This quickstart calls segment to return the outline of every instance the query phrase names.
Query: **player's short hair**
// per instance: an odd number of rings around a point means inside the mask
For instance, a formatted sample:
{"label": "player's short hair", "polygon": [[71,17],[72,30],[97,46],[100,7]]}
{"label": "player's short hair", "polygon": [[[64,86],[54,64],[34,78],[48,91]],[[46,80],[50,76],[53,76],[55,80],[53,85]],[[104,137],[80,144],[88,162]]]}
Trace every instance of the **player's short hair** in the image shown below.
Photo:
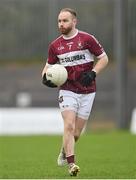
{"label": "player's short hair", "polygon": [[61,12],[68,12],[72,14],[76,19],[77,15],[77,14],[75,10],[70,8],[64,8],[59,11]]}

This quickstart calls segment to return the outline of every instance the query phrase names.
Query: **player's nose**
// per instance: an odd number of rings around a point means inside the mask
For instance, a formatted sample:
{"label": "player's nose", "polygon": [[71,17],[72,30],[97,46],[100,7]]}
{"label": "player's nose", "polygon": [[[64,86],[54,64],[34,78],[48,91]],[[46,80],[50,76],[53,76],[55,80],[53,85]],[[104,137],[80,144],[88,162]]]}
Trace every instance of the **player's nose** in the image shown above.
{"label": "player's nose", "polygon": [[62,20],[61,22],[59,22],[60,27],[63,27],[63,23],[64,24]]}

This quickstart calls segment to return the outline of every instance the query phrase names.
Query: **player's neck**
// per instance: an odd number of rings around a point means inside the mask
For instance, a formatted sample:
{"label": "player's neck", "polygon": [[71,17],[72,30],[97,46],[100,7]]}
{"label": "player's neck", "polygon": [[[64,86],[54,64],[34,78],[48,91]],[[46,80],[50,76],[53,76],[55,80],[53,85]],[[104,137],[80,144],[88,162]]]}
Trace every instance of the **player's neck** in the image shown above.
{"label": "player's neck", "polygon": [[70,39],[74,37],[78,34],[78,29],[74,28],[76,29],[74,29],[67,35],[63,35],[63,38],[66,39]]}

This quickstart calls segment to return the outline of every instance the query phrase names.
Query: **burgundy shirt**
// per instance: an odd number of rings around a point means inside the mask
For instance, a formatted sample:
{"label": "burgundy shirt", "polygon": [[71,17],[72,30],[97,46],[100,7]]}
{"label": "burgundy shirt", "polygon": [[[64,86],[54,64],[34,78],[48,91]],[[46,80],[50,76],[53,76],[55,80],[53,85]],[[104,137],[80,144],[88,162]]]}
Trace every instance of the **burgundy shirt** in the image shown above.
{"label": "burgundy shirt", "polygon": [[68,80],[59,89],[68,90],[76,93],[85,94],[97,91],[96,90],[96,84],[94,80],[91,85],[87,87],[82,86],[81,81],[82,73],[85,72],[89,71],[93,69],[94,60],[94,56],[98,57],[96,58],[100,58],[102,57],[106,54],[103,48],[100,44],[95,37],[85,32],[80,31],[76,31],[78,32],[72,37],[68,38],[63,37],[63,34],[50,44],[48,52],[48,64],[54,64],[59,63],[61,64],[67,69],[68,73]]}

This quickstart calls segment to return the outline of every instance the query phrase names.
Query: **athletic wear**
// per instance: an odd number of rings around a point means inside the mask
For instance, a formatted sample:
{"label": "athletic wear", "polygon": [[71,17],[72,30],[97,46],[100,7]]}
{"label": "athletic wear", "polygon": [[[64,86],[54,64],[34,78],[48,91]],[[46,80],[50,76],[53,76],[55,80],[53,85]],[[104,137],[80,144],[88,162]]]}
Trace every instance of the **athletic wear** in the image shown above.
{"label": "athletic wear", "polygon": [[77,33],[73,36],[69,38],[64,38],[63,35],[62,35],[52,42],[49,47],[48,58],[48,64],[54,64],[59,63],[61,64],[67,69],[68,73],[68,79],[65,84],[64,84],[59,88],[63,90],[68,90],[76,93],[83,94],[91,93],[96,91],[96,87],[95,80],[87,87],[84,87],[81,83],[81,79],[83,71],[84,72],[91,71],[93,68],[94,60],[94,56],[93,58],[94,54],[98,59],[106,55],[103,48],[100,44],[96,39],[95,37],[87,33],[80,31],[77,30]]}
{"label": "athletic wear", "polygon": [[59,95],[59,103],[60,109],[61,111],[68,110],[72,110],[76,112],[78,117],[82,118],[86,120],[87,120],[90,114],[92,107],[95,96],[95,91],[94,93],[84,94],[77,94],[71,91],[64,90],[60,90]]}
{"label": "athletic wear", "polygon": [[69,167],[69,171],[68,169],[70,176],[77,176],[77,175],[80,171],[80,170],[79,166],[78,166],[73,163],[73,165],[72,163]]}
{"label": "athletic wear", "polygon": [[58,166],[63,166],[67,164],[67,161],[64,151],[61,151],[58,157],[57,162]]}

